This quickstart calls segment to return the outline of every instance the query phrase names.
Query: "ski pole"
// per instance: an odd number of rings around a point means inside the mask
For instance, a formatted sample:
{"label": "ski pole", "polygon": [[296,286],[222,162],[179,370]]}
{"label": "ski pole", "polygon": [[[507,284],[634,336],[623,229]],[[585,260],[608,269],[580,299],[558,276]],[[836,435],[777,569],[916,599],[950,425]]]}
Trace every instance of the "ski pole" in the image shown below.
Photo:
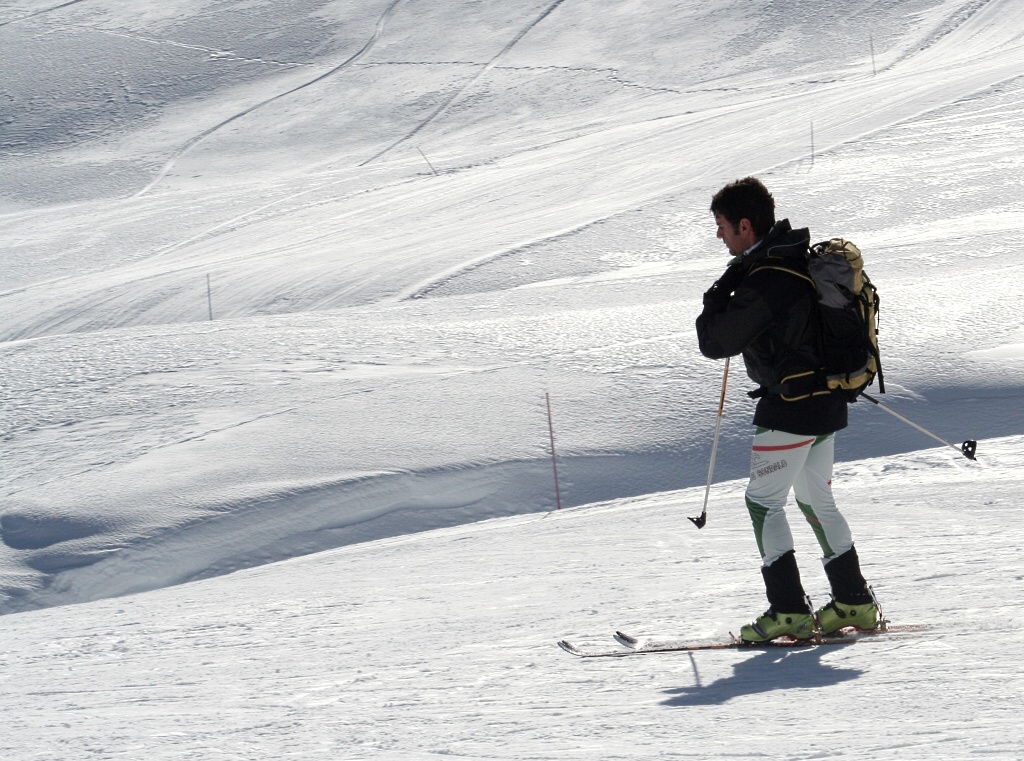
{"label": "ski pole", "polygon": [[941,443],[961,453],[967,458],[971,460],[976,460],[975,454],[977,446],[977,441],[973,440],[967,440],[959,447],[947,441],[885,405],[878,400],[867,394],[862,392],[861,396],[890,414]]}
{"label": "ski pole", "polygon": [[703,528],[707,521],[706,510],[715,466],[715,462],[719,438],[730,363],[730,358],[726,357],[719,405],[718,409],[712,450],[702,512],[699,517],[688,517],[698,529]]}

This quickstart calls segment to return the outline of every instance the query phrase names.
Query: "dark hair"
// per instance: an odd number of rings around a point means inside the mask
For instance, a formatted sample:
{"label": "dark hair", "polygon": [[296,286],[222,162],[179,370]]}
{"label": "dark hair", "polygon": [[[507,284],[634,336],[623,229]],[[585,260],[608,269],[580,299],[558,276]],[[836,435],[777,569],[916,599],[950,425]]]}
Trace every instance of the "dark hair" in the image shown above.
{"label": "dark hair", "polygon": [[711,207],[712,213],[722,216],[735,227],[745,218],[749,220],[756,236],[761,239],[767,234],[775,223],[775,205],[772,195],[761,181],[753,177],[747,177],[728,184],[713,196]]}

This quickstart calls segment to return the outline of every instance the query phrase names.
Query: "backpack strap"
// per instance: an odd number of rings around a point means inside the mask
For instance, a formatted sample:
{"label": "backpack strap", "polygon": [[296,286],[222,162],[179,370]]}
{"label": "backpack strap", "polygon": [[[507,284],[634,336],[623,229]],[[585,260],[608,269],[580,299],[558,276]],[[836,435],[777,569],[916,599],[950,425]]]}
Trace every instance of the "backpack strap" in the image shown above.
{"label": "backpack strap", "polygon": [[797,401],[814,396],[830,395],[833,391],[827,387],[827,379],[822,369],[805,371],[792,374],[783,378],[781,382],[769,387],[761,387],[746,393],[751,399],[758,399],[764,396],[774,395],[781,397],[783,401]]}
{"label": "backpack strap", "polygon": [[[795,401],[814,396],[830,394],[826,377],[821,368],[795,373],[784,378],[778,384],[768,387],[763,386],[747,393],[753,400],[770,395],[778,396],[787,401]],[[809,284],[815,293],[815,308],[817,308],[817,286],[811,276],[786,265],[785,260],[780,257],[766,257],[753,265],[748,275],[760,270],[775,270],[784,272],[799,278]],[[819,353],[823,353],[823,347],[819,346]]]}
{"label": "backpack strap", "polygon": [[777,264],[774,262],[781,262],[785,261],[778,257],[766,257],[753,265],[747,274],[749,276],[760,270],[775,270],[785,272],[802,279],[808,283],[816,290],[817,288],[814,281],[811,277],[781,263]]}

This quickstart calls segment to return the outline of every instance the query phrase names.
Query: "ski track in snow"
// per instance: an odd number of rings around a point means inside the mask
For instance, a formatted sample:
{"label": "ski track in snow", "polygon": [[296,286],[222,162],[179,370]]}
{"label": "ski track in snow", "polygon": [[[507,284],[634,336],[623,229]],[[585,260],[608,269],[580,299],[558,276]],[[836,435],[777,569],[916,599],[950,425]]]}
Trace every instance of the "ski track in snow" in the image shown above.
{"label": "ski track in snow", "polygon": [[70,1],[58,5],[36,11],[17,18],[4,21],[0,21],[0,27],[21,22],[38,16],[46,14],[80,3],[87,1],[85,0],[68,0]]}
{"label": "ski track in snow", "polygon": [[214,133],[270,104],[290,96],[304,89],[312,86],[334,75],[355,63],[369,53],[386,28],[387,21],[393,14],[395,10],[404,0],[393,0],[387,7],[378,19],[373,34],[366,44],[350,57],[326,72],[300,85],[262,101],[228,118],[198,134],[183,145],[171,156],[151,182],[134,195],[136,199],[146,195],[162,181],[184,155]]}
{"label": "ski track in snow", "polygon": [[530,23],[521,29],[517,35],[510,41],[470,80],[462,87],[457,90],[423,121],[416,126],[408,133],[373,156],[361,163],[361,167],[379,160],[400,145],[410,140],[446,111],[468,90],[484,76],[527,34],[536,26],[542,22],[564,2],[564,0],[554,0],[541,14]]}

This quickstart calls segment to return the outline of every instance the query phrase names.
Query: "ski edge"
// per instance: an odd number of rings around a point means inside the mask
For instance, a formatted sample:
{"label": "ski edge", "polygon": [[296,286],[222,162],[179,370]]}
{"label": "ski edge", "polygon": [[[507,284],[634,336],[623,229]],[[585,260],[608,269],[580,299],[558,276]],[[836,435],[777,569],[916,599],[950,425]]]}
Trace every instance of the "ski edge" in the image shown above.
{"label": "ski edge", "polygon": [[[692,651],[716,649],[730,649],[742,647],[748,647],[737,642],[724,642],[691,644],[651,647],[640,649],[594,650],[584,649],[564,639],[557,642],[560,648],[575,656],[583,658],[614,657],[621,657],[681,651]],[[774,647],[781,647],[781,645],[774,645]]]}

